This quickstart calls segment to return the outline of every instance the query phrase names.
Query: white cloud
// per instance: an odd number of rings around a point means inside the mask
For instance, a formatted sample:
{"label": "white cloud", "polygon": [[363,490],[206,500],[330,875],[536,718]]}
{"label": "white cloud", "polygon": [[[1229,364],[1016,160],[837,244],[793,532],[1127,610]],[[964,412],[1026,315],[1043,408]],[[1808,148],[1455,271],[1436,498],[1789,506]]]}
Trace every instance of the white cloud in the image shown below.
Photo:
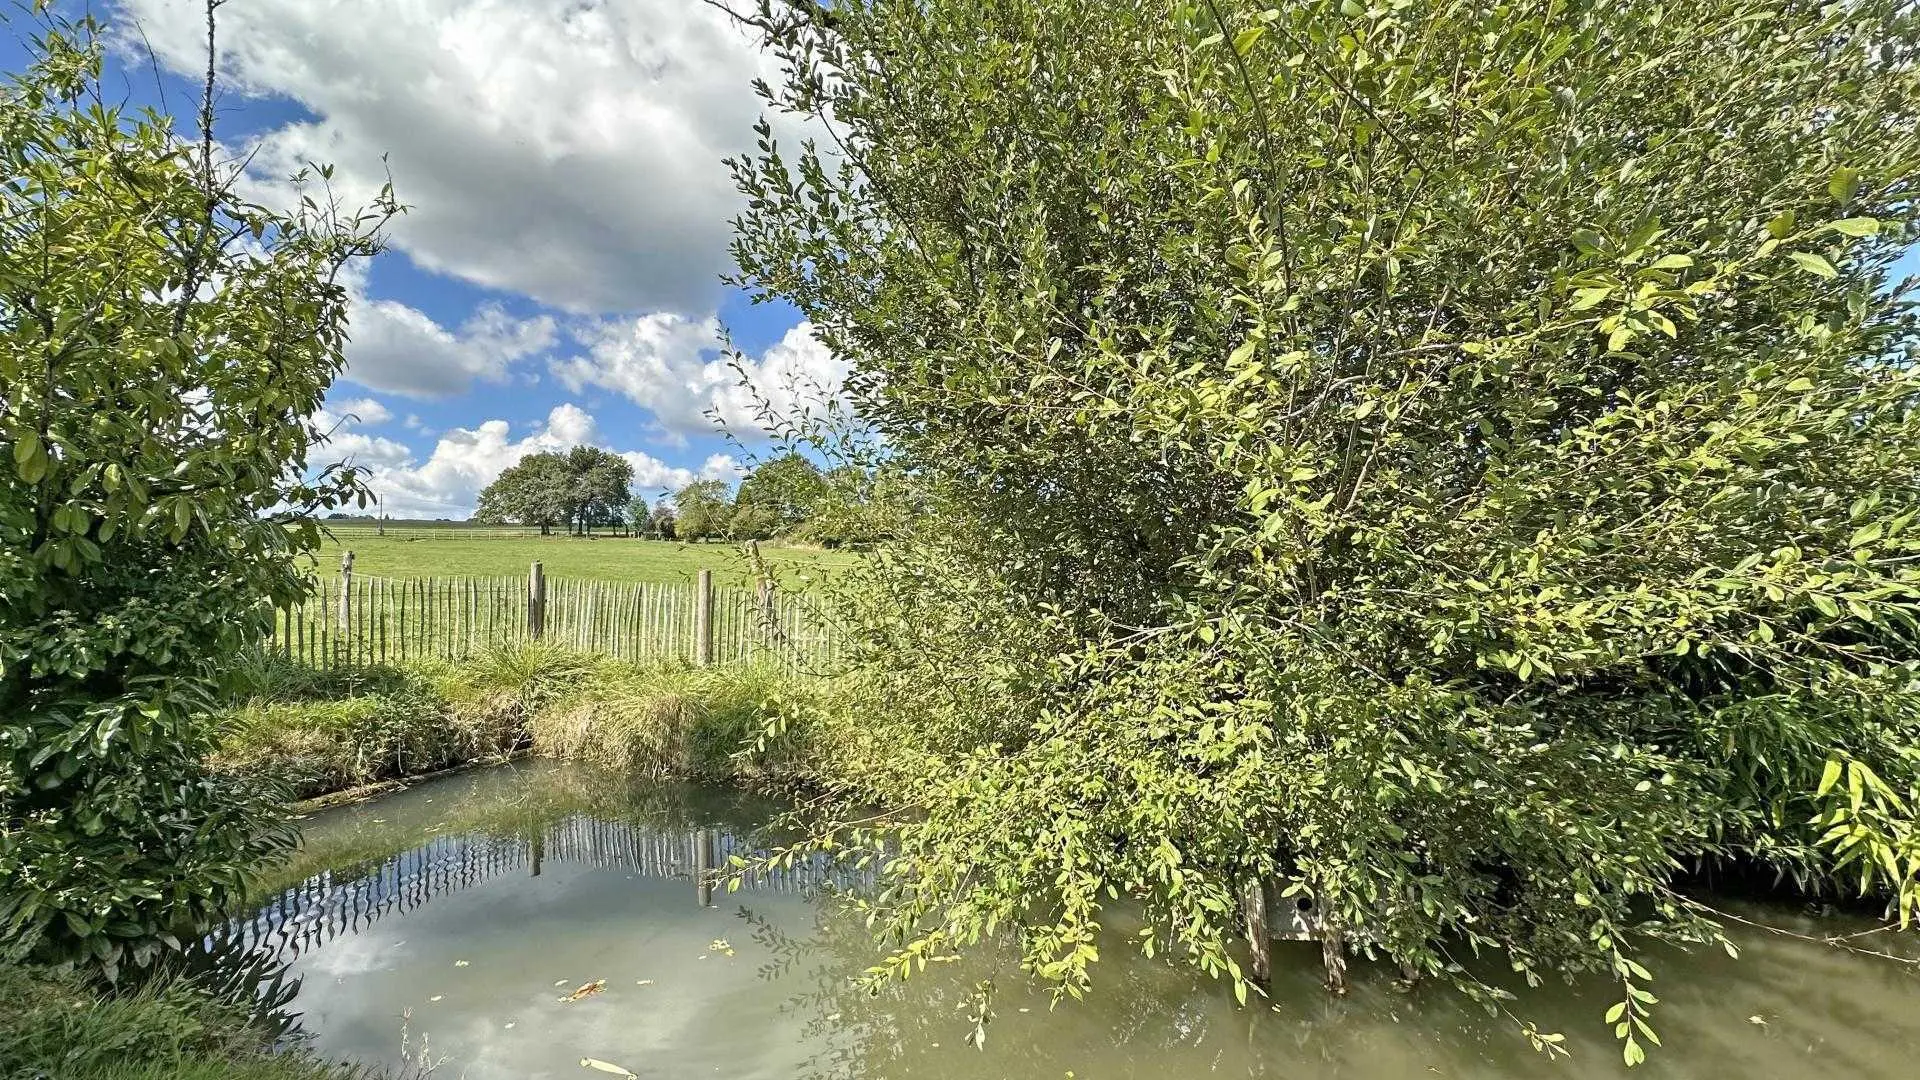
{"label": "white cloud", "polygon": [[[749,87],[754,76],[776,77],[776,63],[722,13],[698,0],[410,0],[249,0],[220,9],[221,67],[230,88],[292,98],[314,117],[264,134],[249,173],[273,184],[313,161],[335,164],[334,187],[350,206],[364,203],[391,172],[398,198],[416,208],[392,225],[392,241],[420,265],[576,312],[712,309],[727,262],[728,221],[739,205],[722,158],[749,149],[760,103]],[[201,0],[120,0],[140,20],[164,64],[189,79],[205,67]],[[791,144],[800,128],[776,118],[776,134]]]}
{"label": "white cloud", "polygon": [[760,407],[770,407],[776,415],[791,418],[839,393],[849,367],[817,341],[808,322],[792,328],[760,358],[745,358],[744,371],[752,386],[741,386],[741,375],[718,353],[720,329],[717,319],[694,321],[666,312],[630,319],[602,321],[575,331],[576,338],[589,349],[587,356],[551,362],[551,372],[576,394],[591,385],[619,392],[653,412],[664,434],[684,444],[686,435],[714,431],[716,418],[737,437],[749,439],[763,436]]}
{"label": "white cloud", "polygon": [[[374,466],[369,481],[387,515],[405,518],[465,518],[471,515],[480,491],[511,466],[532,453],[558,451],[585,444],[611,449],[602,441],[595,418],[575,404],[564,403],[553,408],[544,421],[516,440],[506,419],[489,419],[470,429],[456,428],[443,434],[424,464],[407,460]],[[711,456],[699,471],[672,466],[640,451],[625,451],[620,455],[635,466],[634,491],[651,496],[660,489],[675,489],[707,474],[731,480],[738,473],[729,455]]]}
{"label": "white cloud", "polygon": [[428,397],[444,397],[466,392],[476,380],[503,382],[515,361],[547,351],[557,340],[555,321],[548,315],[519,320],[496,305],[482,304],[457,330],[444,327],[426,314],[396,300],[371,298],[366,291],[366,265],[356,262],[341,275],[349,297],[347,364],[343,377],[376,390]]}
{"label": "white cloud", "polygon": [[376,424],[391,419],[392,414],[383,404],[373,398],[359,398],[330,403],[312,414],[310,420],[318,436],[310,449],[310,462],[316,465],[344,462],[371,467],[400,465],[411,458],[412,450],[401,442],[356,430],[361,426]]}
{"label": "white cloud", "polygon": [[331,411],[343,417],[349,417],[360,424],[369,425],[377,425],[391,420],[393,414],[384,404],[370,397],[362,397],[329,404]]}

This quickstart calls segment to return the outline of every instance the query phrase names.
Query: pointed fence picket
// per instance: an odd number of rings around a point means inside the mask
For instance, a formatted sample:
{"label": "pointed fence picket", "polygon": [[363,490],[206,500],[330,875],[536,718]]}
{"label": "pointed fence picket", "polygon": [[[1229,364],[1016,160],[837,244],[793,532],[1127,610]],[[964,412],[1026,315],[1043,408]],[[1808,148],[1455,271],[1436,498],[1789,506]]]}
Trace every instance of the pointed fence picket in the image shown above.
{"label": "pointed fence picket", "polygon": [[[786,593],[767,580],[749,588],[713,585],[705,574],[700,581],[619,583],[545,578],[537,565],[530,576],[383,578],[349,571],[317,578],[308,597],[276,609],[269,645],[280,656],[313,667],[362,666],[415,659],[463,660],[486,649],[540,639],[588,652],[637,661],[699,661],[704,651],[715,665],[771,663],[798,669],[818,669],[835,659],[834,637],[801,596]],[[705,618],[701,613],[702,582],[709,600]],[[700,630],[707,633],[707,649],[701,649]]]}

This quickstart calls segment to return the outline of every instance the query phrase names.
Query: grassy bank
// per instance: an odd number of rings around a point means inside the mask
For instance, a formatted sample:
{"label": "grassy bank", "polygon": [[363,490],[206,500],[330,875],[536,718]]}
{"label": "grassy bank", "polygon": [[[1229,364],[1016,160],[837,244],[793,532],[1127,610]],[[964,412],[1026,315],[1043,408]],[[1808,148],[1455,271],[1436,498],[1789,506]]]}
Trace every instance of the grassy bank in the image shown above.
{"label": "grassy bank", "polygon": [[246,1016],[187,986],[152,987],[126,995],[104,995],[70,977],[0,964],[0,1080],[345,1080],[360,1075],[297,1052],[275,1052]]}
{"label": "grassy bank", "polygon": [[275,777],[298,799],[498,758],[523,750],[590,762],[642,777],[719,779],[767,776],[783,767],[773,752],[743,752],[772,714],[818,688],[772,667],[699,668],[679,663],[634,664],[543,645],[497,648],[463,663],[428,661],[360,669],[319,671],[267,657],[248,668],[244,695],[224,714],[216,765],[223,770]]}

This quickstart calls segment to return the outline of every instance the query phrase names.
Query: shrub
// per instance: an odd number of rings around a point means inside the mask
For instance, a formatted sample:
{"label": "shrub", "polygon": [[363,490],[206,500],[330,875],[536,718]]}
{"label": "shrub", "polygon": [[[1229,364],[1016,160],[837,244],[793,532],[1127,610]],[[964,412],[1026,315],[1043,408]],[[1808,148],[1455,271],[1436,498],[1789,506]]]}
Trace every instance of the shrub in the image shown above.
{"label": "shrub", "polygon": [[350,477],[329,469],[314,483],[304,479],[312,415],[341,364],[347,296],[335,278],[343,264],[374,251],[381,213],[341,220],[324,197],[287,216],[233,197],[230,171],[214,163],[211,131],[196,148],[177,136],[166,118],[103,107],[93,22],[50,26],[27,67],[0,86],[0,439],[0,725],[0,939],[43,960],[96,965],[111,975],[126,958],[139,962],[236,900],[251,868],[289,843],[271,793],[208,773],[213,700],[230,659],[265,635],[273,606],[303,588],[291,558],[319,542],[309,512],[336,505],[355,491]]}
{"label": "shrub", "polygon": [[1756,860],[1817,890],[1868,893],[1904,925],[1920,914],[1920,484],[1920,334],[1912,290],[1891,269],[1920,236],[1920,10],[1907,0],[1466,4],[1399,0],[761,2],[752,16],[788,69],[765,93],[772,108],[830,118],[834,151],[762,142],[735,170],[746,203],[734,245],[744,284],[800,308],[825,346],[849,363],[848,393],[927,507],[890,555],[864,567],[847,609],[865,729],[835,760],[845,801],[912,809],[824,839],[896,851],[873,922],[890,947],[878,975],[1001,931],[1018,934],[1026,968],[1071,995],[1089,987],[1102,908],[1124,896],[1143,904],[1151,925],[1138,939],[1250,990],[1239,947],[1279,891],[1315,901],[1335,985],[1349,943],[1490,997],[1452,956],[1496,949],[1529,979],[1598,969],[1622,985],[1613,1023],[1633,1064],[1649,1028],[1648,944],[1723,940],[1713,913],[1675,887],[1681,870],[1714,859]]}

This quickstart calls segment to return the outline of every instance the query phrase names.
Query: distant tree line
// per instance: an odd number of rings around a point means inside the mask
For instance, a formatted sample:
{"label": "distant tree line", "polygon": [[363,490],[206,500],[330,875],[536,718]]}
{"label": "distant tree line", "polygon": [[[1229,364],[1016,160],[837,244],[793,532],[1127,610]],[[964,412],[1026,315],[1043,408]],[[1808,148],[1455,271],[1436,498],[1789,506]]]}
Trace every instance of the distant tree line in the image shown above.
{"label": "distant tree line", "polygon": [[787,538],[832,547],[869,544],[891,537],[902,510],[899,479],[849,466],[824,471],[800,454],[788,453],[754,467],[734,488],[720,478],[695,481],[652,504],[632,491],[632,467],[625,459],[599,448],[580,446],[569,451],[532,454],[504,472],[481,493],[474,522],[538,526],[544,536],[560,525],[577,535],[588,535],[600,527],[634,536],[689,541]]}

